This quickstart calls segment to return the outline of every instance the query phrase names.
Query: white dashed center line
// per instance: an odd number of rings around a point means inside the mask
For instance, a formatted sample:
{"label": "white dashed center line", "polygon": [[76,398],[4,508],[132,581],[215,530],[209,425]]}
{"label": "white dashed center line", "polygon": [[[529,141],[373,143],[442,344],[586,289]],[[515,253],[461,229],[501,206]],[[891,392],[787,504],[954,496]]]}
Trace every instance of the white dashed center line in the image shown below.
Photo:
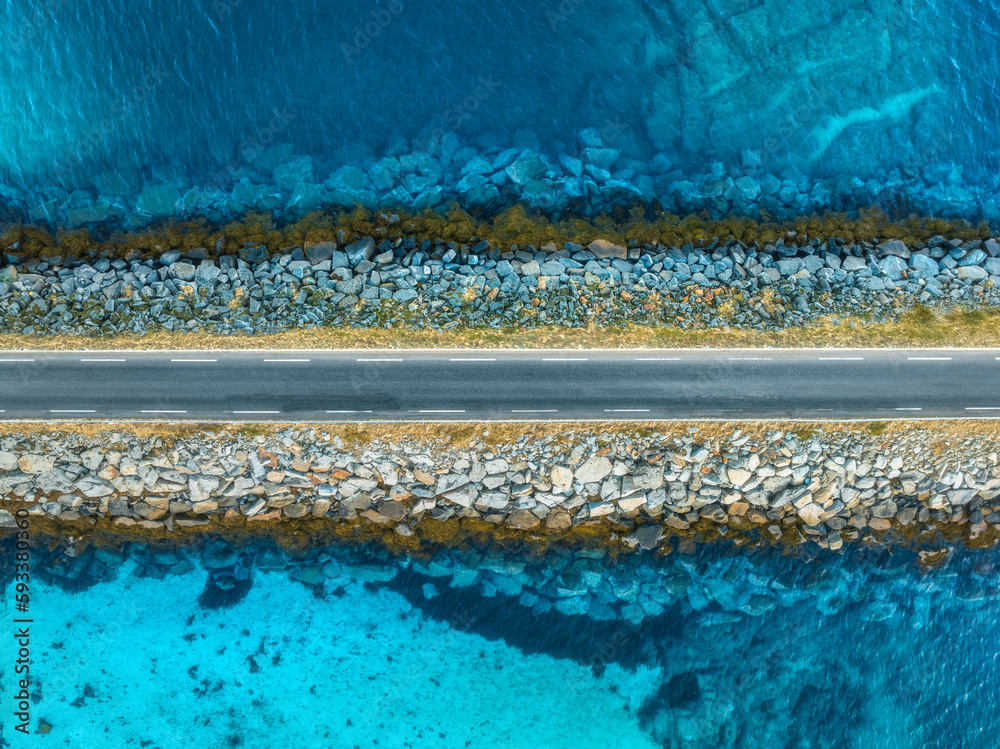
{"label": "white dashed center line", "polygon": [[217,359],[203,359],[190,358],[186,359],[171,359],[171,362],[178,363],[212,363],[217,362]]}
{"label": "white dashed center line", "polygon": [[448,361],[455,362],[494,362],[497,360],[493,358],[452,358]]}
{"label": "white dashed center line", "polygon": [[554,413],[558,412],[557,409],[516,409],[511,411],[511,413]]}
{"label": "white dashed center line", "polygon": [[50,410],[49,413],[65,413],[69,414],[76,413],[95,413],[95,410]]}
{"label": "white dashed center line", "polygon": [[188,412],[184,410],[142,410],[141,413],[148,414],[185,414]]}
{"label": "white dashed center line", "polygon": [[369,413],[373,412],[370,410],[362,411],[354,410],[327,410],[326,413],[329,414],[346,414]]}
{"label": "white dashed center line", "polygon": [[0,359],[0,363],[30,363],[36,361],[33,359]]}
{"label": "white dashed center line", "polygon": [[863,357],[817,357],[821,360],[844,361],[858,361],[863,360]]}
{"label": "white dashed center line", "polygon": [[923,409],[919,408],[908,407],[905,407],[901,408],[896,408],[893,410],[898,411],[920,411]]}
{"label": "white dashed center line", "polygon": [[262,361],[269,363],[303,363],[310,362],[310,359],[265,359]]}
{"label": "white dashed center line", "polygon": [[650,411],[650,409],[604,409],[604,412],[609,413],[645,413]]}
{"label": "white dashed center line", "polygon": [[94,362],[117,363],[123,363],[127,360],[123,358],[83,358],[79,360],[82,362]]}
{"label": "white dashed center line", "polygon": [[404,360],[400,358],[359,358],[355,360],[358,362],[401,362]]}
{"label": "white dashed center line", "polygon": [[963,410],[970,411],[1000,411],[1000,407],[967,407]]}
{"label": "white dashed center line", "polygon": [[240,411],[232,411],[233,414],[279,414],[281,411],[261,410],[244,410]]}
{"label": "white dashed center line", "polygon": [[948,361],[952,360],[952,357],[908,357],[908,360],[913,361]]}
{"label": "white dashed center line", "polygon": [[635,358],[635,361],[680,361],[680,358],[651,357],[643,357],[639,358]]}
{"label": "white dashed center line", "polygon": [[563,362],[584,361],[588,361],[588,358],[543,358],[542,361],[545,362]]}
{"label": "white dashed center line", "polygon": [[770,357],[729,357],[729,360],[752,361],[770,361],[773,359]]}
{"label": "white dashed center line", "polygon": [[450,413],[465,413],[465,410],[419,410],[418,412],[423,414]]}

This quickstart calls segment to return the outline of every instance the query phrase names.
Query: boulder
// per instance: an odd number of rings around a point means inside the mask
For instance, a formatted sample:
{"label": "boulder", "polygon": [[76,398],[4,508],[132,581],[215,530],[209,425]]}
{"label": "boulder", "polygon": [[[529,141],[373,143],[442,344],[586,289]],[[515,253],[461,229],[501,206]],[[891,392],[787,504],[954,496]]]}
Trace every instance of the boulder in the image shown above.
{"label": "boulder", "polygon": [[917,270],[929,277],[937,275],[940,271],[937,261],[925,254],[918,253],[910,256],[909,264],[912,269]]}
{"label": "boulder", "polygon": [[749,481],[752,476],[752,472],[743,469],[729,468],[727,471],[727,475],[730,483],[735,487],[739,488]]}
{"label": "boulder", "polygon": [[304,248],[304,253],[308,261],[313,264],[333,259],[333,254],[338,248],[337,242],[332,241],[327,241],[309,245]]}
{"label": "boulder", "polygon": [[605,457],[593,457],[576,469],[575,474],[576,480],[581,483],[592,483],[600,481],[610,474],[612,470],[612,464],[610,460]]}
{"label": "boulder", "polygon": [[532,529],[536,527],[540,524],[540,520],[532,513],[526,509],[520,509],[514,511],[509,517],[508,521],[512,527],[523,530]]}
{"label": "boulder", "polygon": [[614,244],[606,240],[598,239],[591,242],[588,246],[588,250],[596,256],[600,258],[614,258],[627,259],[627,251],[625,247]]}
{"label": "boulder", "polygon": [[138,210],[159,217],[174,216],[177,202],[182,198],[180,192],[175,188],[165,185],[159,185],[147,184],[140,194],[138,202]]}
{"label": "boulder", "polygon": [[810,502],[798,510],[799,517],[808,525],[812,527],[818,525],[824,510],[821,506],[813,502]]}
{"label": "boulder", "polygon": [[191,281],[194,279],[196,272],[195,266],[186,262],[175,262],[169,266],[169,274],[181,281]]}
{"label": "boulder", "polygon": [[19,470],[27,474],[41,474],[51,470],[54,466],[56,460],[52,457],[33,454],[27,454],[20,457],[17,463]]}
{"label": "boulder", "polygon": [[630,536],[643,550],[651,550],[655,548],[664,535],[663,528],[657,524],[655,525],[645,525],[638,528]]}
{"label": "boulder", "polygon": [[985,280],[989,274],[983,267],[977,266],[965,266],[956,268],[955,273],[958,278],[975,283]]}
{"label": "boulder", "polygon": [[533,180],[538,179],[544,176],[547,169],[545,162],[538,156],[531,156],[515,160],[506,170],[507,174],[514,183],[518,185],[524,185]]}
{"label": "boulder", "polygon": [[879,262],[879,266],[883,273],[890,279],[894,281],[899,280],[903,278],[907,268],[906,261],[899,256],[891,255],[886,257]]}
{"label": "boulder", "polygon": [[911,252],[901,240],[895,239],[891,239],[877,246],[878,250],[884,255],[889,256],[895,256],[905,260],[911,258]]}
{"label": "boulder", "polygon": [[[574,477],[573,471],[566,467],[560,466],[556,466],[551,469],[550,478],[553,488],[559,491],[571,490]],[[2,458],[2,453],[0,453],[0,458]]]}
{"label": "boulder", "polygon": [[370,260],[375,254],[376,248],[374,240],[368,237],[351,244],[345,248],[345,252],[352,266],[355,266],[363,260]]}

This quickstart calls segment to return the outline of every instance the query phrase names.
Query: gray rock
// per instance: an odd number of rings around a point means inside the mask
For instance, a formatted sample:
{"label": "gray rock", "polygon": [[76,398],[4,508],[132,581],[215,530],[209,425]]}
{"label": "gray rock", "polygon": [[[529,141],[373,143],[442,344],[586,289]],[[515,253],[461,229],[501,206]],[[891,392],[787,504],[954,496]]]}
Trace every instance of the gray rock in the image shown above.
{"label": "gray rock", "polygon": [[983,281],[987,278],[989,274],[983,267],[977,266],[961,266],[955,269],[956,276],[960,279],[975,282]]}
{"label": "gray rock", "polygon": [[775,264],[782,276],[791,276],[804,268],[804,264],[802,258],[788,258],[779,260]]}
{"label": "gray rock", "polygon": [[520,185],[524,185],[533,180],[538,179],[544,176],[547,169],[545,162],[538,156],[531,156],[515,160],[506,170],[506,173],[515,184]]}
{"label": "gray rock", "polygon": [[196,269],[194,265],[184,262],[175,262],[169,266],[169,271],[171,275],[181,281],[191,281],[195,278]]}
{"label": "gray rock", "polygon": [[363,260],[369,260],[375,255],[376,245],[372,238],[368,237],[346,246],[345,251],[351,265],[356,265]]}
{"label": "gray rock", "polygon": [[147,184],[140,195],[137,207],[139,211],[145,212],[157,217],[166,217],[174,215],[177,204],[181,197],[180,193],[177,189],[167,185],[159,185]]}
{"label": "gray rock", "polygon": [[576,480],[581,483],[592,483],[600,481],[610,474],[612,469],[611,461],[607,458],[603,457],[594,457],[588,460],[574,471]]}
{"label": "gray rock", "polygon": [[618,258],[623,259],[627,258],[627,251],[625,247],[614,244],[606,240],[600,239],[592,241],[588,246],[588,250],[597,257],[602,258]]}
{"label": "gray rock", "polygon": [[907,268],[906,262],[900,255],[890,255],[879,261],[879,266],[884,274],[890,279],[894,281],[899,280],[903,278]]}
{"label": "gray rock", "polygon": [[927,255],[917,253],[910,256],[909,263],[911,268],[918,270],[926,276],[935,276],[940,272],[939,263]]}
{"label": "gray rock", "polygon": [[631,537],[643,550],[651,550],[655,548],[664,535],[663,529],[659,524],[653,525],[645,525],[641,526],[634,531]]}
{"label": "gray rock", "polygon": [[[333,259],[333,253],[337,250],[338,246],[336,242],[331,241],[317,243],[306,247],[304,251],[306,259],[313,264]],[[345,256],[345,266],[346,264],[346,254]]]}
{"label": "gray rock", "polygon": [[198,266],[195,276],[199,283],[210,283],[215,281],[220,276],[221,272],[220,268],[215,265],[214,261],[205,259]]}
{"label": "gray rock", "polygon": [[905,260],[911,258],[911,252],[901,240],[895,239],[891,239],[877,246],[879,250],[883,255],[894,256],[901,258]]}

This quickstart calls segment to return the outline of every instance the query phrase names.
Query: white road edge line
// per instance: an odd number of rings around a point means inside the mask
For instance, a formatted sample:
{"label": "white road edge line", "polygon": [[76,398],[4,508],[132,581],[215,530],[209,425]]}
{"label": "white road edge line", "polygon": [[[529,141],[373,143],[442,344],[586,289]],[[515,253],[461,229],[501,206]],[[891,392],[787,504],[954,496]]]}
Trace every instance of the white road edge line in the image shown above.
{"label": "white road edge line", "polygon": [[952,357],[908,357],[908,360],[913,361],[948,361],[952,360]]}

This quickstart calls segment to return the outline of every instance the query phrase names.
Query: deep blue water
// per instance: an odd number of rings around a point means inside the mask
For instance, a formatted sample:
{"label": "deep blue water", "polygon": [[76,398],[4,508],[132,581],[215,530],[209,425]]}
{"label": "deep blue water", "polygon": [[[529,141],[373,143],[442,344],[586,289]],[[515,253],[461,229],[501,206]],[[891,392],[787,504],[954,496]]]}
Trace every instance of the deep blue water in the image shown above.
{"label": "deep blue water", "polygon": [[[435,182],[451,194],[473,157],[525,149],[545,155],[555,192],[582,193],[563,157],[592,161],[583,149],[596,141],[621,153],[608,171],[637,190],[610,192],[692,210],[684,178],[765,173],[785,181],[772,189],[797,192],[768,208],[789,213],[907,199],[928,212],[1000,220],[997,112],[998,6],[991,2],[919,2],[912,0],[666,2],[662,0],[488,0],[446,4],[417,0],[350,3],[315,0],[109,0],[102,2],[3,0],[0,21],[0,177],[37,220],[66,218],[67,208],[103,200],[130,212],[143,185],[156,184],[230,191],[241,180],[272,186],[286,204],[299,184],[326,193],[335,170],[350,164],[368,171],[378,159],[428,152],[438,161],[405,184],[406,163],[394,183],[368,182],[376,202],[409,202]],[[721,212],[755,212],[762,197],[740,198],[733,187]],[[713,211],[716,187],[694,180]],[[308,194],[298,205],[322,205],[323,196]],[[200,205],[193,198],[177,212]]]}
{"label": "deep blue water", "polygon": [[[246,746],[543,747],[995,747],[1000,718],[997,552],[954,551],[940,568],[924,570],[910,553],[877,550],[791,555],[716,545],[658,558],[634,554],[612,561],[600,553],[556,549],[543,558],[495,548],[397,558],[374,550],[319,546],[288,556],[267,545],[234,547],[214,540],[201,547],[129,546],[126,551],[75,552],[73,545],[36,543],[32,610],[32,730],[49,725],[48,735],[14,733],[9,708],[0,717],[3,746],[212,747]],[[5,672],[0,694],[5,707],[12,703],[11,681]]]}

